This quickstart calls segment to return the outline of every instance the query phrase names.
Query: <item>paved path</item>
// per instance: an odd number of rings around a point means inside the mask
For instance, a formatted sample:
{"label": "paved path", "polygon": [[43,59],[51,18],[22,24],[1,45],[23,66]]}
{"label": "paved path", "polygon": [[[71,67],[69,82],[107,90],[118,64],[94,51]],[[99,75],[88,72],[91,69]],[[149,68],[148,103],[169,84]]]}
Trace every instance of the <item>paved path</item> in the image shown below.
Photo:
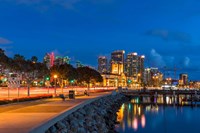
{"label": "paved path", "polygon": [[57,98],[42,100],[30,102],[18,103],[19,104],[1,105],[0,108],[0,133],[27,133],[32,129],[37,126],[54,117],[61,113],[61,112],[66,111],[70,108],[87,100],[93,98],[101,96],[107,94],[109,94],[109,92],[105,92],[107,93],[93,93],[92,92],[90,96],[84,96],[76,97],[76,99],[68,99],[65,101],[63,101],[59,98]]}

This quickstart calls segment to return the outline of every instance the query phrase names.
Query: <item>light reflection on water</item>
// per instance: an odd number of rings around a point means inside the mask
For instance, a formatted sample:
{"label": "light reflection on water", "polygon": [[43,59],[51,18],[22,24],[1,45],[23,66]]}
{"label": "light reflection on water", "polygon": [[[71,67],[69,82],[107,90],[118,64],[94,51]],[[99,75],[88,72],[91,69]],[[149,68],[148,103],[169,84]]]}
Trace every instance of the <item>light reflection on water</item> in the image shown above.
{"label": "light reflection on water", "polygon": [[[141,133],[186,133],[190,132],[195,133],[200,133],[200,128],[199,124],[200,120],[200,109],[199,107],[195,107],[191,108],[190,106],[168,106],[153,104],[140,104],[140,99],[136,98],[131,101],[131,102],[123,104],[118,113],[118,116],[117,121],[121,122],[120,123],[119,125],[116,125],[116,131],[120,132],[121,133],[133,133],[131,132]],[[172,98],[166,96],[166,100],[167,104],[171,104],[174,102]],[[157,98],[157,102],[163,103],[162,98]],[[146,100],[146,102],[151,99],[144,99],[143,98],[143,102]]]}

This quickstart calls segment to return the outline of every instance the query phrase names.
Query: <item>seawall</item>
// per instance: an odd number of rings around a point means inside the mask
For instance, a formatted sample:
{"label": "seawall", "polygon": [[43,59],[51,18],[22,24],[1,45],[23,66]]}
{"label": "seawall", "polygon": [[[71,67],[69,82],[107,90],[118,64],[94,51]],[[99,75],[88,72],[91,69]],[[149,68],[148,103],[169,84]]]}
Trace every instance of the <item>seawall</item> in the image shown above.
{"label": "seawall", "polygon": [[62,114],[61,114],[60,118],[57,118],[35,129],[31,132],[44,133],[94,133],[104,133],[111,132],[109,133],[115,132],[114,127],[116,123],[117,114],[116,113],[119,109],[123,103],[129,100],[130,99],[125,96],[117,93],[113,93],[113,94],[98,98],[90,100],[77,106],[66,112]]}

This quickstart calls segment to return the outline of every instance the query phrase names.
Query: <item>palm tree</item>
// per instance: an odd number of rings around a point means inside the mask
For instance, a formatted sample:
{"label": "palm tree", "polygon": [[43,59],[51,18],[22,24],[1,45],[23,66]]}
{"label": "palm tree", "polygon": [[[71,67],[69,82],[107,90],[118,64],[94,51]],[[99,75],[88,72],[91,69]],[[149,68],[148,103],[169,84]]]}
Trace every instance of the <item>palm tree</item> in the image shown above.
{"label": "palm tree", "polygon": [[36,56],[32,56],[31,59],[31,60],[33,63],[37,63],[38,59]]}

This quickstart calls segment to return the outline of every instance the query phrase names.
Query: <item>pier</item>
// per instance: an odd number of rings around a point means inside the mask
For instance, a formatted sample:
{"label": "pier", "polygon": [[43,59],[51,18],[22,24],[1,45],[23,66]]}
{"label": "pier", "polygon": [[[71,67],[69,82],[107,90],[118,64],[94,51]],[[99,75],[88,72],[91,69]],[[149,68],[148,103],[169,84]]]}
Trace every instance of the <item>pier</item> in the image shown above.
{"label": "pier", "polygon": [[[143,98],[148,97],[149,99],[149,103],[164,104],[181,105],[182,105],[187,102],[187,105],[193,105],[198,103],[196,102],[200,102],[200,91],[198,90],[159,90],[156,89],[152,90],[122,90],[121,93],[128,96],[137,97],[139,98],[140,103],[144,103]],[[158,102],[158,98],[162,99],[161,102]],[[170,98],[170,100],[172,101],[168,102]]]}

